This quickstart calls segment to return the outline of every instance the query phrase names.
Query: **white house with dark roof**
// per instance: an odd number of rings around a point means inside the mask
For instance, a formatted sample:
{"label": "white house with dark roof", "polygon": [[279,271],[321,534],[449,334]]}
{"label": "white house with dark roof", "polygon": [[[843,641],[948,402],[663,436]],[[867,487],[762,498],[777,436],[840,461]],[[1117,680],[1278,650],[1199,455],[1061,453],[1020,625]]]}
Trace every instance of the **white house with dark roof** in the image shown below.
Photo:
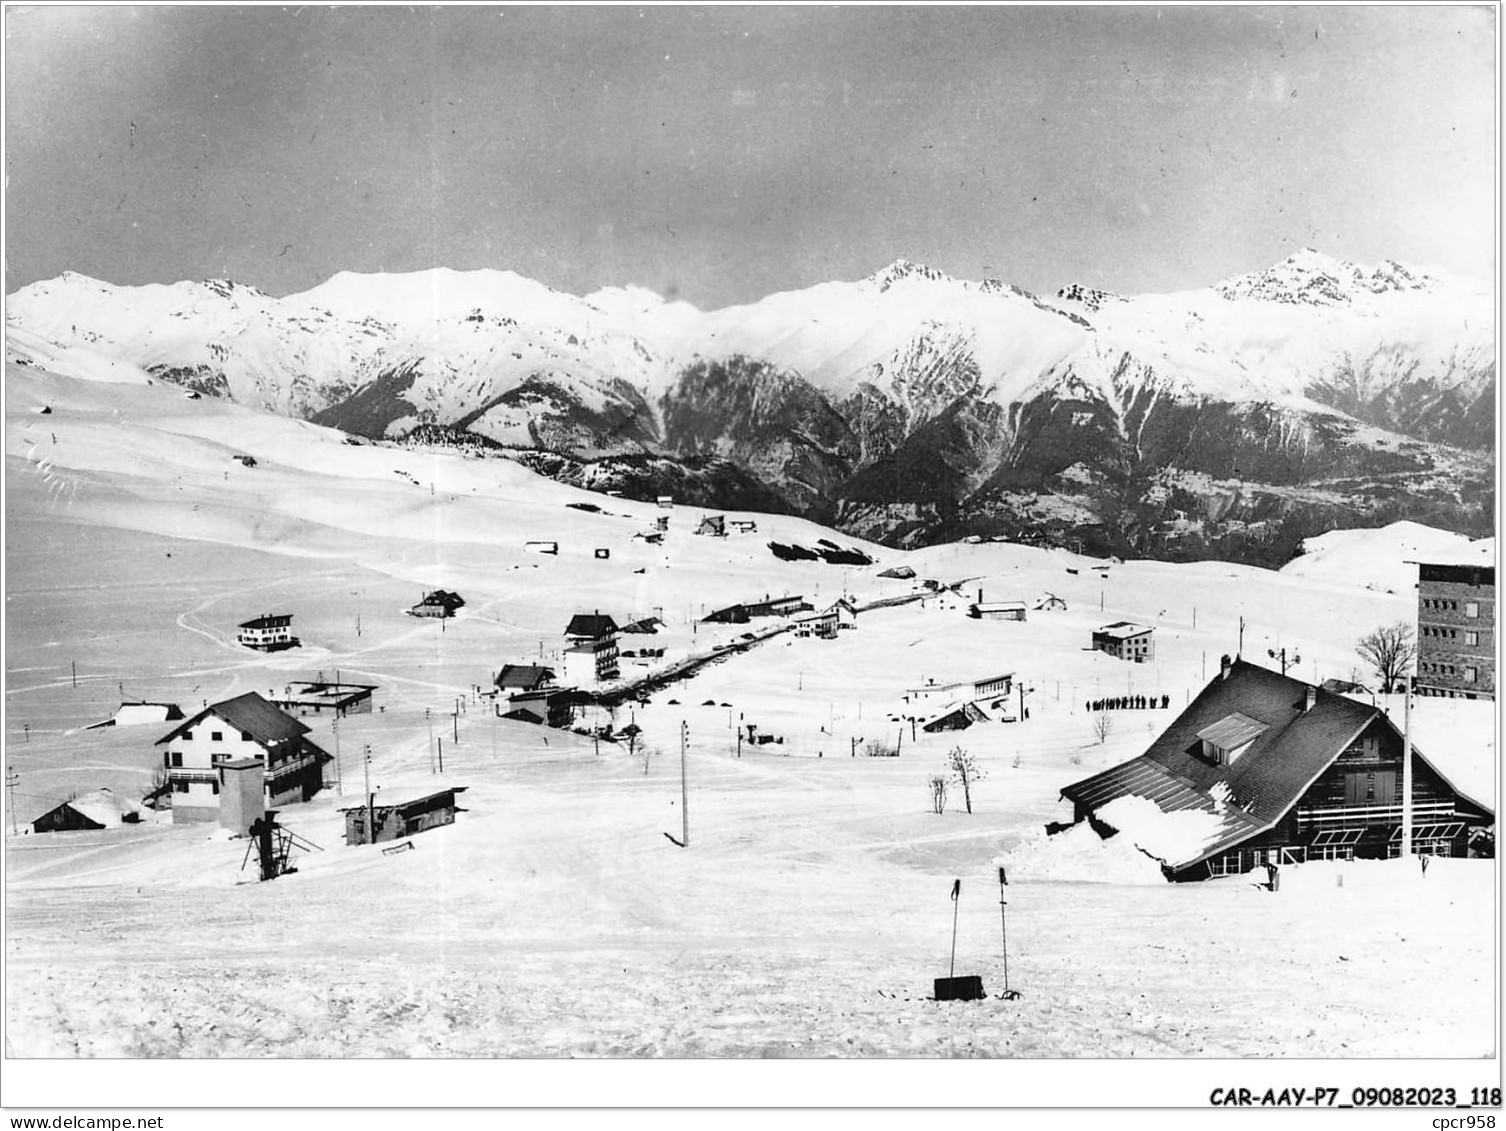
{"label": "white house with dark roof", "polygon": [[326,752],[306,738],[309,728],[253,691],[209,706],[157,741],[156,745],[167,746],[162,759],[167,774],[174,823],[218,820],[223,782],[222,764],[252,757],[261,759],[264,771],[264,788],[268,807],[309,800],[322,786],[324,764],[331,760]]}
{"label": "white house with dark roof", "polygon": [[1092,649],[1104,652],[1116,658],[1130,662],[1141,663],[1154,658],[1153,627],[1131,622],[1119,621],[1104,626],[1092,632]]}
{"label": "white house with dark roof", "polygon": [[296,647],[301,643],[291,632],[292,614],[264,614],[238,625],[237,642],[247,647],[263,651],[276,651]]}
{"label": "white house with dark roof", "polygon": [[617,637],[620,628],[612,617],[599,613],[575,614],[565,630],[567,645],[563,652],[564,682],[574,686],[588,686],[617,679],[619,675],[619,647]]}

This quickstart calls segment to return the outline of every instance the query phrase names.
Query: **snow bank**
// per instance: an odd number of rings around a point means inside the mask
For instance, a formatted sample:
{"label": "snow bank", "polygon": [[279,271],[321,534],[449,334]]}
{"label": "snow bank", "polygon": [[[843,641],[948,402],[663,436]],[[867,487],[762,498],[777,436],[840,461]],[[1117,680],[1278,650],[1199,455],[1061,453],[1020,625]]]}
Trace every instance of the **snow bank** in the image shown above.
{"label": "snow bank", "polygon": [[995,858],[993,863],[1006,869],[1011,882],[1082,882],[1112,884],[1165,884],[1166,880],[1158,864],[1122,835],[1104,840],[1085,822],[1053,835],[1048,835],[1043,828],[1037,827],[1026,833],[1014,848]]}
{"label": "snow bank", "polygon": [[1218,837],[1225,825],[1224,818],[1212,812],[1196,809],[1166,813],[1152,801],[1136,796],[1125,796],[1113,800],[1096,811],[1096,816],[1147,853],[1174,866],[1188,862],[1200,856]]}

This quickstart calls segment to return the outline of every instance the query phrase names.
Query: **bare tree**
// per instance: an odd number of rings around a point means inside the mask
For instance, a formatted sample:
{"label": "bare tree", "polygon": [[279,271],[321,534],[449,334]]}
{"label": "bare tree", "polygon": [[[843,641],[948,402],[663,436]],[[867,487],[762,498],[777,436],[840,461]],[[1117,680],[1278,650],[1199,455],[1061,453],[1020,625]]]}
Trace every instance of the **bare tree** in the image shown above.
{"label": "bare tree", "polygon": [[973,756],[965,749],[959,746],[949,751],[947,757],[947,767],[963,788],[966,810],[971,815],[970,785],[986,776],[978,766]]}
{"label": "bare tree", "polygon": [[1099,710],[1091,716],[1091,723],[1092,731],[1097,740],[1098,744],[1104,744],[1113,727],[1113,719],[1111,713],[1105,710]]}
{"label": "bare tree", "polygon": [[1374,670],[1381,682],[1383,693],[1390,693],[1402,684],[1416,657],[1417,651],[1410,624],[1404,620],[1378,628],[1359,640],[1355,650]]}
{"label": "bare tree", "polygon": [[933,775],[929,780],[931,792],[931,801],[933,810],[937,815],[941,815],[945,809],[947,794],[947,778],[943,775]]}

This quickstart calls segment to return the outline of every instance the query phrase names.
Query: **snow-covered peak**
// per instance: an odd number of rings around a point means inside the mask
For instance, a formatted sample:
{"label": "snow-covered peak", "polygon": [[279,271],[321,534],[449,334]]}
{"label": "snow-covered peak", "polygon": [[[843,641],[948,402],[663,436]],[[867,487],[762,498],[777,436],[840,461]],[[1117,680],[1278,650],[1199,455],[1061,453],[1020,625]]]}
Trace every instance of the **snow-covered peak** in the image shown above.
{"label": "snow-covered peak", "polygon": [[1214,290],[1226,300],[1244,299],[1321,306],[1349,305],[1363,295],[1408,290],[1426,290],[1431,281],[1428,275],[1389,259],[1374,267],[1365,267],[1341,260],[1305,246],[1280,262],[1266,269],[1234,277],[1215,286]]}
{"label": "snow-covered peak", "polygon": [[889,265],[867,277],[865,281],[876,285],[881,294],[897,283],[904,280],[951,281],[951,277],[938,270],[900,257]]}

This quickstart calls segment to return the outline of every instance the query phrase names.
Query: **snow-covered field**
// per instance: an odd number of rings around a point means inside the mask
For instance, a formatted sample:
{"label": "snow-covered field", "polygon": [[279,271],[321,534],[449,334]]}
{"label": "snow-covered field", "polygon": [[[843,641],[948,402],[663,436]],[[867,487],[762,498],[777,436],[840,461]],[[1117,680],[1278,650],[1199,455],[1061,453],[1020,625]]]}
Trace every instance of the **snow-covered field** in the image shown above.
{"label": "snow-covered field", "polygon": [[[1414,615],[1414,592],[1350,579],[1351,550],[1281,573],[1221,564],[1110,563],[998,543],[901,552],[870,546],[872,568],[776,560],[767,541],[857,544],[798,519],[759,516],[756,536],[695,537],[699,512],[676,507],[662,547],[632,539],[661,513],[649,505],[577,492],[500,461],[342,443],[338,433],[154,386],[86,381],[6,367],[6,748],[20,821],[99,785],[138,797],[160,760],[154,727],[81,731],[131,697],[200,705],[324,673],[379,685],[376,714],[314,724],[313,739],[339,756],[340,787],[281,812],[284,823],[322,848],[270,885],[241,870],[246,845],[193,825],[5,837],[6,1047],[10,1057],[548,1057],[1495,1058],[1498,879],[1492,862],[1318,864],[1288,868],[1275,895],[1242,878],[1169,886],[1149,858],[1079,829],[1047,841],[1062,785],[1140,752],[1242,639],[1245,658],[1296,649],[1301,679],[1351,678],[1359,634]],[[614,718],[644,728],[640,750],[498,719],[477,693],[504,662],[555,661],[573,612],[663,617],[664,631],[622,643],[667,648],[666,661],[731,641],[750,627],[695,624],[711,608],[768,594],[867,600],[910,593],[914,583],[875,576],[901,562],[962,591],[864,614],[834,642],[783,636],[710,665]],[[466,786],[457,823],[416,837],[409,853],[343,847],[338,807],[360,797],[365,749],[374,789]],[[905,688],[1018,672],[1030,718],[931,736],[911,729]],[[1449,702],[1417,712],[1418,745],[1495,802],[1494,705]],[[1119,618],[1156,625],[1156,662],[1131,666],[1087,650],[1090,629]],[[291,612],[304,647],[267,657],[234,645],[235,624],[263,612]],[[967,814],[956,786],[945,814],[931,812],[927,782],[960,743],[984,769]],[[966,618],[979,589],[991,601],[1061,595],[1069,607],[1014,624]],[[958,877],[956,972],[981,974],[990,998],[973,1004],[931,1002],[931,979],[947,974]],[[1169,697],[1169,709],[1117,712],[1105,742],[1094,734],[1085,701],[1132,692]],[[468,606],[443,627],[402,611],[436,585],[461,591]],[[688,731],[689,846],[682,849],[680,760],[681,723]],[[995,858],[1008,866],[1008,1001]],[[738,747],[736,729],[750,723],[783,742]],[[557,557],[526,553],[527,539],[558,540]],[[865,757],[870,743],[898,745],[898,757]]]}

